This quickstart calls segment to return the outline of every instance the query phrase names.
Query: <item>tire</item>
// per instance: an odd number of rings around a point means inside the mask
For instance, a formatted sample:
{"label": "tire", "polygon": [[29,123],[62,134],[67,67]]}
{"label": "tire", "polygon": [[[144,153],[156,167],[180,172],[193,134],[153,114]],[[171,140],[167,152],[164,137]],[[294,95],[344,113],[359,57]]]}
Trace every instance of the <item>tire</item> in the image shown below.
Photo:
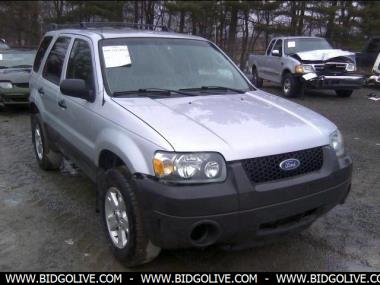
{"label": "tire", "polygon": [[60,168],[62,161],[62,156],[60,153],[52,151],[49,146],[51,146],[42,126],[40,115],[38,114],[31,114],[31,119],[32,139],[34,152],[38,163],[40,168],[44,170],[56,170]]}
{"label": "tire", "polygon": [[340,97],[350,97],[352,95],[353,91],[354,90],[335,90],[337,96]]}
{"label": "tire", "polygon": [[125,166],[122,166],[105,171],[104,175],[99,177],[99,184],[100,212],[102,217],[104,229],[111,246],[114,256],[129,268],[149,262],[158,256],[160,252],[160,248],[152,244],[145,232],[141,210],[140,206],[136,198],[135,189],[131,180],[131,176]]}
{"label": "tire", "polygon": [[296,78],[290,73],[286,73],[283,75],[282,82],[282,91],[284,96],[287,97],[297,97],[303,94],[303,87],[302,85],[297,78]]}
{"label": "tire", "polygon": [[252,81],[251,79],[252,84],[258,88],[262,88],[263,84],[263,79],[261,79],[258,75],[257,69],[258,68],[254,67],[252,69]]}

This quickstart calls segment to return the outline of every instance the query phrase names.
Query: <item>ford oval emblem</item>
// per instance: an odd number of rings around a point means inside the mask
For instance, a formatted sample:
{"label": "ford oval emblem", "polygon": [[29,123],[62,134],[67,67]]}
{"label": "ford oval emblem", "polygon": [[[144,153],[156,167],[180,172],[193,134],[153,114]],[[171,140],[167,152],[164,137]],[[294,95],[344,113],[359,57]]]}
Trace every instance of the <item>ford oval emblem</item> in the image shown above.
{"label": "ford oval emblem", "polygon": [[298,159],[291,158],[283,161],[279,164],[279,167],[283,170],[288,171],[296,169],[300,166],[301,163],[300,162]]}

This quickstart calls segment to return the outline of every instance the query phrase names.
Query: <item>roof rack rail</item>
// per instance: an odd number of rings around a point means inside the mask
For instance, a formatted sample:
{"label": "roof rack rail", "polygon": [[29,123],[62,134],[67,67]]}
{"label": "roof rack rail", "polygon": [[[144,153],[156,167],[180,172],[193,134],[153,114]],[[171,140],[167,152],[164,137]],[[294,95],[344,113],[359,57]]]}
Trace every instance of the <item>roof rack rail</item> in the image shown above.
{"label": "roof rack rail", "polygon": [[102,29],[109,28],[128,28],[144,30],[152,30],[156,31],[157,30],[165,32],[168,32],[169,30],[167,26],[147,24],[132,23],[120,22],[82,22],[78,23],[62,24],[51,23],[47,25],[47,31],[65,29],[91,29],[98,28]]}

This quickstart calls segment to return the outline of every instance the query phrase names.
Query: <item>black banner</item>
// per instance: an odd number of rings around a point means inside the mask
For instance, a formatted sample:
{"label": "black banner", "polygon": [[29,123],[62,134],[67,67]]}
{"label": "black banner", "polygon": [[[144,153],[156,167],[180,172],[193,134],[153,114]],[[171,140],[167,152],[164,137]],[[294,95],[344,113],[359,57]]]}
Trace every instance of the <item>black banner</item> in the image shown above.
{"label": "black banner", "polygon": [[224,273],[220,272],[216,273],[154,273],[152,272],[144,273],[137,272],[109,273],[23,273],[0,273],[0,284],[331,284],[380,284],[380,272],[376,273],[326,273],[284,273],[264,273],[244,272]]}

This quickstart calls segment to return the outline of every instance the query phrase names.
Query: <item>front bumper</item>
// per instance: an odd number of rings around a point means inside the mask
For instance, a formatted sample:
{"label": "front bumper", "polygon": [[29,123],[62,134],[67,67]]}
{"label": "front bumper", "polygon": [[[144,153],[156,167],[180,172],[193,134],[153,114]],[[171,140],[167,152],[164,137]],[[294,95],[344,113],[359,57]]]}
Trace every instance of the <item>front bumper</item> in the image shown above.
{"label": "front bumper", "polygon": [[246,242],[250,244],[258,244],[283,234],[300,231],[310,225],[317,218],[338,204],[343,203],[350,189],[351,182],[352,162],[348,156],[337,159],[334,151],[328,147],[324,147],[324,163],[321,170],[302,175],[275,181],[253,185],[245,173],[240,162],[228,163],[228,176],[225,182],[221,183],[193,185],[180,185],[164,184],[151,178],[146,177],[135,180],[138,200],[142,206],[146,230],[152,243],[164,248],[204,247],[215,243],[233,245],[240,245]]}
{"label": "front bumper", "polygon": [[348,90],[360,88],[365,84],[365,77],[361,75],[352,75],[320,75],[314,78],[305,81],[307,86],[318,89],[336,89],[334,90],[343,89],[350,89]]}
{"label": "front bumper", "polygon": [[29,88],[26,88],[14,87],[10,89],[1,89],[0,92],[0,106],[9,105],[25,105],[29,104]]}

